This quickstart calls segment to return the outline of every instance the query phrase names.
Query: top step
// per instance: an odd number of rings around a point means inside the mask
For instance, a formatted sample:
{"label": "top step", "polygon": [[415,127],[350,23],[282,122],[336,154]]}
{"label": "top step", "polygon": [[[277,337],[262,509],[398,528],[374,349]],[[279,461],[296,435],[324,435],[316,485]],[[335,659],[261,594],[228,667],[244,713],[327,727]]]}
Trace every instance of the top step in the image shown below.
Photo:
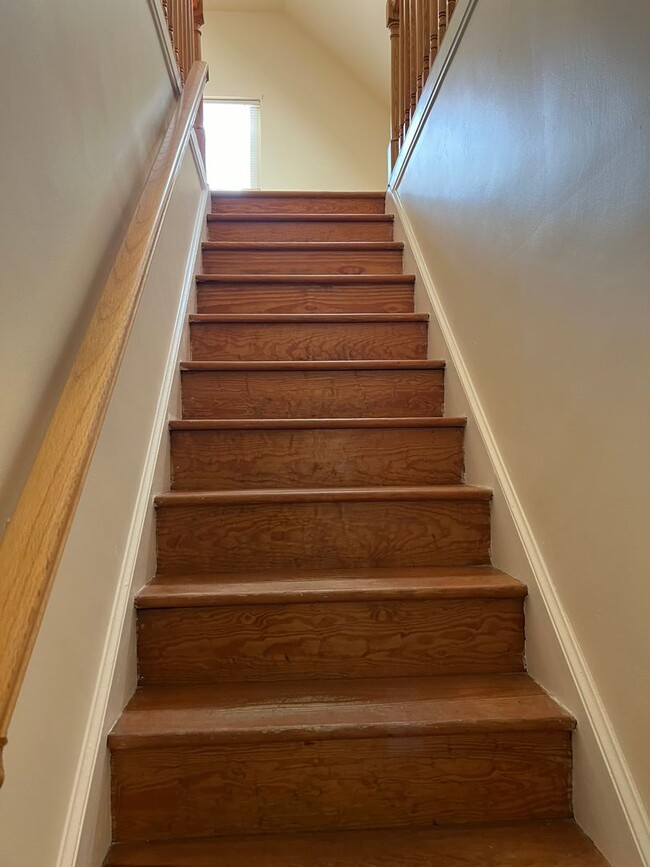
{"label": "top step", "polygon": [[385,192],[312,192],[292,191],[288,192],[268,191],[244,191],[240,192],[212,192],[212,214],[383,214],[385,210]]}

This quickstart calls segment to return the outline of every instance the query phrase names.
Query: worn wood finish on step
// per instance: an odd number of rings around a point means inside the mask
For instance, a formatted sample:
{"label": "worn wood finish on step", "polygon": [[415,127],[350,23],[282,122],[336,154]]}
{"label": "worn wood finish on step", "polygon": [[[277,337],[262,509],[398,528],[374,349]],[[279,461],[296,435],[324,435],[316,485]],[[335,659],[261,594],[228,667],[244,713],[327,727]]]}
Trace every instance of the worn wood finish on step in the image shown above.
{"label": "worn wood finish on step", "polygon": [[236,571],[248,569],[319,568],[347,568],[446,565],[481,565],[489,563],[489,498],[472,494],[469,489],[444,487],[419,489],[388,488],[376,495],[363,490],[303,491],[287,494],[270,491],[196,495],[178,493],[156,498],[159,573],[176,574],[187,572]]}
{"label": "worn wood finish on step", "polygon": [[324,192],[247,191],[236,193],[212,193],[212,212],[223,214],[269,214],[278,213],[301,214],[383,214],[385,209],[385,192],[360,192],[356,193]]}
{"label": "worn wood finish on step", "polygon": [[383,568],[348,570],[274,571],[206,574],[187,574],[179,576],[160,576],[140,591],[136,599],[137,608],[152,608],[211,607],[218,605],[261,604],[284,604],[288,597],[304,602],[390,600],[408,601],[471,598],[494,599],[525,598],[526,586],[492,566],[469,567]]}
{"label": "worn wood finish on step", "polygon": [[317,275],[328,274],[351,275],[366,274],[379,275],[402,274],[403,244],[394,242],[318,243],[272,243],[234,242],[224,243],[211,241],[202,244],[203,268],[207,274],[219,274],[261,275],[274,274],[299,275]]}
{"label": "worn wood finish on step", "polygon": [[464,419],[432,419],[426,420],[387,420],[354,420],[350,426],[339,420],[317,420],[255,421],[245,428],[243,422],[176,422],[171,425],[172,489],[191,490],[273,487],[439,484],[457,484],[462,478]]}
{"label": "worn wood finish on step", "polygon": [[361,602],[332,602],[306,603],[288,593],[285,604],[247,604],[196,609],[188,607],[140,610],[138,617],[138,654],[140,683],[193,683],[358,677],[389,677],[520,671],[523,666],[523,600],[519,596],[513,599],[451,598],[411,601],[366,600]]}
{"label": "worn wood finish on step", "polygon": [[570,732],[574,721],[524,674],[322,682],[247,684],[176,688],[149,688],[138,692],[109,738],[113,756],[113,799],[116,839],[124,841],[218,834],[408,826],[567,817],[570,813]]}
{"label": "worn wood finish on step", "polygon": [[324,681],[237,683],[219,686],[154,686],[137,690],[108,739],[113,751],[184,745],[288,742],[399,737],[417,738],[423,735],[485,734],[489,732],[566,731],[574,729],[574,719],[524,673],[466,675],[419,678],[351,679]]}
{"label": "worn wood finish on step", "polygon": [[423,359],[427,357],[428,339],[428,316],[420,314],[284,314],[280,315],[248,316],[232,315],[228,316],[196,315],[190,317],[191,354],[194,360],[349,360],[380,359]]}
{"label": "worn wood finish on step", "polygon": [[248,277],[240,275],[200,275],[197,279],[197,312],[202,313],[222,314],[228,313],[405,313],[414,311],[414,277],[407,275],[376,275],[304,277],[271,275],[264,277]]}
{"label": "worn wood finish on step", "polygon": [[242,362],[231,366],[197,362],[184,364],[182,376],[182,402],[184,418],[208,419],[225,418],[299,418],[441,416],[443,408],[443,366],[441,362],[414,362],[407,363],[309,362],[255,364]]}
{"label": "worn wood finish on step", "polygon": [[226,215],[210,214],[208,218],[209,239],[218,241],[390,241],[393,237],[393,216],[384,214],[355,215],[313,214],[294,215],[290,214],[259,215]]}
{"label": "worn wood finish on step", "polygon": [[339,833],[229,837],[194,841],[142,844],[123,844],[112,848],[106,867],[607,867],[607,863],[591,842],[572,821],[556,821],[475,827],[358,831]]}

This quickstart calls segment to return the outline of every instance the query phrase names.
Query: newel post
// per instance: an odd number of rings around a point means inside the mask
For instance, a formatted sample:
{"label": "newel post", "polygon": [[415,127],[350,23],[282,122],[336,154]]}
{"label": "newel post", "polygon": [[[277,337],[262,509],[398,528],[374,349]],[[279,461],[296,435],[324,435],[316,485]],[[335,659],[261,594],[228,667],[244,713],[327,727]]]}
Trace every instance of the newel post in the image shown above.
{"label": "newel post", "polygon": [[391,93],[390,126],[391,130],[390,149],[390,161],[391,169],[395,165],[400,147],[400,133],[403,113],[401,105],[402,97],[402,91],[401,80],[402,68],[400,56],[400,5],[399,0],[387,0],[387,26],[390,32],[391,58]]}
{"label": "newel post", "polygon": [[[203,0],[192,0],[192,4],[194,31],[194,60],[199,62],[202,58],[202,28],[204,24],[204,19]],[[203,105],[201,104],[198,111],[194,128],[204,164],[206,160],[205,133],[203,123]]]}

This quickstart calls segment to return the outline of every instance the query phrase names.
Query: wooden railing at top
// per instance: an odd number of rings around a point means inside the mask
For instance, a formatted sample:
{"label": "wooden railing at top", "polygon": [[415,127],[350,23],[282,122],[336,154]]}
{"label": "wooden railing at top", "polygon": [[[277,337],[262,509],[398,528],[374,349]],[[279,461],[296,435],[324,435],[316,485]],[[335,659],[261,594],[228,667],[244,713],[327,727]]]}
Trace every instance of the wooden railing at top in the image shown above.
{"label": "wooden railing at top", "polygon": [[456,0],[387,0],[387,26],[390,32],[391,48],[391,130],[390,153],[391,168],[395,164],[430,70],[456,5]]}
{"label": "wooden railing at top", "polygon": [[[182,82],[184,83],[194,63],[202,59],[201,44],[202,35],[201,31],[204,23],[203,0],[161,0]],[[205,136],[203,124],[203,106],[201,105],[196,119],[195,130],[199,146],[205,163]]]}
{"label": "wooden railing at top", "polygon": [[77,506],[83,485],[111,398],[168,205],[202,100],[207,76],[207,65],[197,61],[188,73],[184,89],[160,147],[139,202],[102,293],[18,503],[0,546],[0,785],[3,779],[1,752],[6,742],[8,727]]}

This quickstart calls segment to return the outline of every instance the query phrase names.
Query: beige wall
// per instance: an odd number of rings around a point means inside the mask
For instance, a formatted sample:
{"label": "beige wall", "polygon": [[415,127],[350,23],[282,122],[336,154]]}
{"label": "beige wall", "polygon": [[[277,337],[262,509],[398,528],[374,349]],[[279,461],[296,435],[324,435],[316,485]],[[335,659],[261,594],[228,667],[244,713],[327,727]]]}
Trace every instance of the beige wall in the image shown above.
{"label": "beige wall", "polygon": [[[134,204],[140,194],[154,152],[176,98],[148,0],[114,0],[109,4],[35,2],[10,4],[3,11],[0,54],[10,73],[0,77],[3,129],[0,188],[3,194],[0,218],[0,290],[3,294],[0,327],[0,507],[3,524],[13,507]],[[169,347],[177,322],[181,291],[196,220],[204,205],[202,180],[191,154],[186,155],[129,346],[9,732],[9,743],[4,751],[6,781],[0,792],[0,866],[14,867],[100,867],[110,831],[105,733],[134,686],[132,593],[154,573],[151,493],[167,486],[164,425],[176,358]]]}
{"label": "beige wall", "polygon": [[124,222],[145,179],[152,152],[172,103],[172,91],[147,0],[114,0],[109,4],[70,0],[65,5],[44,0],[4,4],[0,33],[2,129],[0,236],[0,289],[2,305],[0,352],[0,527],[9,517],[58,396],[76,348],[124,228]]}
{"label": "beige wall", "polygon": [[386,147],[388,136],[388,108],[331,54],[284,13],[207,12],[202,53],[210,66],[210,80],[205,95],[216,98],[261,99],[261,187],[267,189],[384,189],[386,184]]}
{"label": "beige wall", "polygon": [[[650,757],[647,734],[650,729],[650,588],[649,477],[650,263],[650,104],[648,100],[650,7],[644,0],[632,0],[615,16],[606,0],[527,0],[479,0],[404,172],[392,182],[419,244],[439,302],[494,441],[588,669],[578,677],[585,686],[591,676],[645,806],[650,803]],[[587,808],[599,746],[589,742],[589,719],[578,734],[577,809],[591,821],[590,832],[614,852],[616,843],[602,836],[606,817],[596,821]],[[562,697],[561,677],[549,667],[537,622],[544,604],[534,585],[529,610],[528,657],[532,669]],[[508,565],[509,557],[496,521],[495,548],[497,564]],[[633,863],[620,854],[616,867]]]}

